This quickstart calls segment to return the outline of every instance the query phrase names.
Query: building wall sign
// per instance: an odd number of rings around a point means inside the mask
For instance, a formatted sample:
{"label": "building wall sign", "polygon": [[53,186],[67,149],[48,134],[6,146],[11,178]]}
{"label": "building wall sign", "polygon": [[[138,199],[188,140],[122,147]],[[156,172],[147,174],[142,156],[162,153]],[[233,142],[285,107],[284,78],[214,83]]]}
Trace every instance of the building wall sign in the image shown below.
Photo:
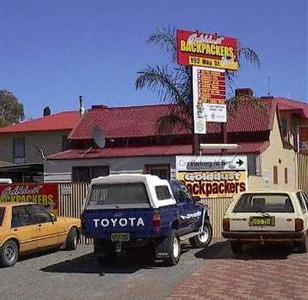
{"label": "building wall sign", "polygon": [[239,193],[247,190],[247,156],[176,156],[176,179],[185,184],[188,189],[193,196],[197,196],[203,199],[208,198],[229,198]]}
{"label": "building wall sign", "polygon": [[177,30],[177,42],[178,64],[189,66],[199,66],[216,68],[235,71],[239,69],[239,66],[237,56],[237,39],[229,37],[219,36],[215,34],[200,33],[191,31],[181,30]]}
{"label": "building wall sign", "polygon": [[58,184],[34,184],[0,184],[0,202],[33,202],[45,206],[49,210],[55,212],[53,213],[58,213],[59,206],[58,195]]}

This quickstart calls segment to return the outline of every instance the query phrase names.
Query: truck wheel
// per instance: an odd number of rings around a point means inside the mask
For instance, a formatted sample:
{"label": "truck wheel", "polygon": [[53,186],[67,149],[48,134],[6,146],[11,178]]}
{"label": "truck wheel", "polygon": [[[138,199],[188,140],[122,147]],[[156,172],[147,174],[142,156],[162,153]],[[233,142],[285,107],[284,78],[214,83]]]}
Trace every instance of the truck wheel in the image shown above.
{"label": "truck wheel", "polygon": [[207,247],[210,243],[212,238],[212,227],[209,221],[207,220],[206,219],[204,223],[203,232],[201,226],[199,229],[199,234],[189,239],[190,244],[195,248],[203,248]]}
{"label": "truck wheel", "polygon": [[1,247],[0,256],[0,261],[1,265],[5,267],[9,267],[15,265],[17,261],[19,254],[19,249],[17,243],[13,240],[8,240],[8,241],[4,243],[5,244]]}
{"label": "truck wheel", "polygon": [[167,247],[168,259],[167,257],[164,261],[167,266],[172,266],[177,264],[180,258],[181,252],[181,247],[180,240],[176,231],[177,230],[171,230],[171,232],[167,239]]}
{"label": "truck wheel", "polygon": [[241,253],[242,249],[242,245],[240,241],[231,241],[231,248],[233,253],[236,254]]}
{"label": "truck wheel", "polygon": [[298,246],[298,249],[300,253],[307,253],[308,251],[308,241],[307,234],[305,234],[303,239]]}
{"label": "truck wheel", "polygon": [[69,232],[66,240],[65,249],[68,250],[75,250],[77,248],[78,240],[78,233],[76,228],[74,227],[72,228],[71,228]]}

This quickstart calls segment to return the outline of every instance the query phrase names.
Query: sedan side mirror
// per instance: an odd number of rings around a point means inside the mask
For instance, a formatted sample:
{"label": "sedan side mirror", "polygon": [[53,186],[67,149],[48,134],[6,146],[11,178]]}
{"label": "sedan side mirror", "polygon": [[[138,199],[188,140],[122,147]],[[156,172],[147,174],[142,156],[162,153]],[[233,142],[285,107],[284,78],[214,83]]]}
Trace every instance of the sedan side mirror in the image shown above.
{"label": "sedan side mirror", "polygon": [[52,217],[52,222],[53,222],[57,221],[57,217],[54,213],[50,213],[51,219]]}

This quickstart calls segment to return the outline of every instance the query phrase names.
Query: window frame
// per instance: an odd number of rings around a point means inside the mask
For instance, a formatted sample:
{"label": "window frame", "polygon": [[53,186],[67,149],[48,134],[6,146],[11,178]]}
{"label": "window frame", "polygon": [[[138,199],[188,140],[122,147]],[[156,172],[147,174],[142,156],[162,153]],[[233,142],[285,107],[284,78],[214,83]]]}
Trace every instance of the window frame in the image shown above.
{"label": "window frame", "polygon": [[[155,175],[161,178],[162,179],[170,180],[171,169],[171,165],[169,164],[146,164],[144,167],[144,173],[147,174]],[[168,178],[163,178],[156,174],[154,174],[150,171],[166,171],[167,177]]]}
{"label": "window frame", "polygon": [[[12,156],[14,163],[16,159],[25,159],[26,155],[26,146],[25,148],[26,141],[25,137],[13,137],[12,142]],[[23,154],[21,155],[16,155],[17,147],[17,141],[22,141],[22,150]]]}
{"label": "window frame", "polygon": [[[90,165],[82,166],[78,165],[80,166],[72,166],[71,180],[76,183],[81,182],[91,182],[92,179],[97,177],[100,176],[108,176],[110,173],[110,166],[108,165]],[[77,181],[75,177],[77,177],[74,173],[74,172],[79,169],[79,170],[83,169],[87,169],[88,175],[88,179],[86,180],[78,180]],[[105,168],[105,174],[103,175],[94,176],[94,171],[96,167],[96,169],[103,168],[101,169]],[[101,172],[96,172],[99,173]],[[79,174],[78,176],[80,176]]]}

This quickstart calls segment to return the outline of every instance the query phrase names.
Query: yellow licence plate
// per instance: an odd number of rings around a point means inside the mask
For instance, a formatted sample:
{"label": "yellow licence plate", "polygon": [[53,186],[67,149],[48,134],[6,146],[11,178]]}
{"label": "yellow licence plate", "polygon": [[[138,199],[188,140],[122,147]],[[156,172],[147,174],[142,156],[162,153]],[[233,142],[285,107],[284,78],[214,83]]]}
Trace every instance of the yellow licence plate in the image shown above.
{"label": "yellow licence plate", "polygon": [[111,236],[111,241],[114,242],[126,242],[130,240],[130,234],[128,233],[112,233]]}
{"label": "yellow licence plate", "polygon": [[250,217],[249,222],[249,226],[275,226],[275,217]]}

